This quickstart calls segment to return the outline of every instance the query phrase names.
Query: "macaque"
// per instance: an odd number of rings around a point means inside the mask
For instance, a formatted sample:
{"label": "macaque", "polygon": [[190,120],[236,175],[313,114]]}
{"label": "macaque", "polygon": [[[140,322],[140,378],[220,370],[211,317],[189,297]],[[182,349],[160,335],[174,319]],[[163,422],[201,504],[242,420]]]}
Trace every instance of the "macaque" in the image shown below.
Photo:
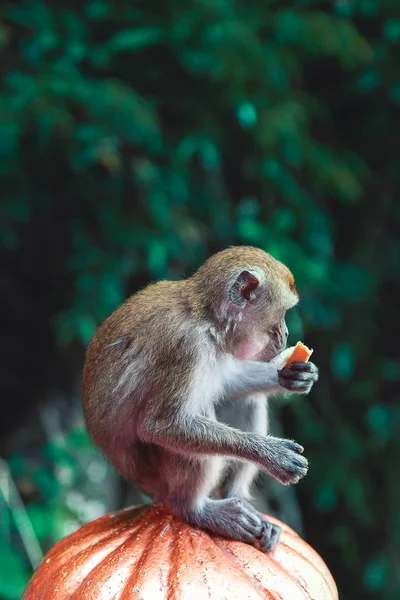
{"label": "macaque", "polygon": [[[87,427],[92,437],[116,469],[155,500],[168,506],[172,512],[193,525],[233,539],[256,545],[264,552],[270,551],[278,542],[281,531],[251,505],[250,486],[260,468],[285,485],[297,483],[307,472],[308,464],[301,445],[291,440],[274,437],[267,433],[267,394],[286,391],[308,393],[318,377],[317,367],[312,363],[293,363],[290,368],[278,368],[273,364],[286,347],[288,332],[284,314],[299,301],[292,274],[287,267],[262,250],[251,247],[231,247],[210,257],[193,276],[181,281],[163,281],[150,285],[130,298],[101,325],[88,347],[83,375],[83,405]],[[229,400],[235,403],[238,425],[219,422],[217,415],[218,405]],[[216,488],[222,489],[222,498],[215,497]]]}

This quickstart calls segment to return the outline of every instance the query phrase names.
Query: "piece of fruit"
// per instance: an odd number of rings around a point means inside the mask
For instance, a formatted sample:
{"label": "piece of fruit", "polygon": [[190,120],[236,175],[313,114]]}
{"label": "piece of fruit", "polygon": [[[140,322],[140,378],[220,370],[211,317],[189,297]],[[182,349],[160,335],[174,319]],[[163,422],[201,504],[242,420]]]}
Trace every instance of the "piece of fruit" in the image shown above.
{"label": "piece of fruit", "polygon": [[291,363],[296,362],[307,362],[313,352],[313,350],[309,348],[300,341],[299,341],[294,348],[292,353],[289,357],[286,362],[286,367],[290,367]]}

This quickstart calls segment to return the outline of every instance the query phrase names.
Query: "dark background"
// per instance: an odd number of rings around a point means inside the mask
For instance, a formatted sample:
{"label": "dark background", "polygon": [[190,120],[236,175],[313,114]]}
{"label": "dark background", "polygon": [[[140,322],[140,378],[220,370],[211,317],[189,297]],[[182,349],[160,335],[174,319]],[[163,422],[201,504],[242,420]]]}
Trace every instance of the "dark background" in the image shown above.
{"label": "dark background", "polygon": [[188,276],[211,253],[232,244],[253,244],[268,251],[292,268],[302,299],[289,318],[292,345],[300,338],[313,348],[321,379],[309,396],[276,400],[272,429],[301,441],[310,460],[309,476],[290,490],[261,479],[257,501],[298,529],[328,563],[344,600],[397,600],[400,586],[400,425],[398,341],[400,243],[399,239],[400,79],[400,6],[397,0],[339,0],[326,2],[246,0],[38,1],[7,1],[0,12],[0,175],[1,179],[0,262],[0,378],[2,407],[0,481],[0,598],[18,600],[35,564],[57,539],[106,511],[144,499],[109,468],[87,438],[81,417],[79,383],[85,348],[97,325],[130,293],[152,280]]}

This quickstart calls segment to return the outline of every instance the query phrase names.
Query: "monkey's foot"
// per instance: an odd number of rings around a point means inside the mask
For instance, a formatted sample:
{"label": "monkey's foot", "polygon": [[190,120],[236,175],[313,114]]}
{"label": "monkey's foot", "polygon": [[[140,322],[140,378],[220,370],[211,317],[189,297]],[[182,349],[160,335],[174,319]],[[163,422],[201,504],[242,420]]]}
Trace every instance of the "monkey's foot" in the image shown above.
{"label": "monkey's foot", "polygon": [[280,526],[269,521],[264,517],[262,515],[263,531],[262,537],[260,540],[260,549],[264,552],[268,552],[275,548],[278,543],[280,539],[281,533],[282,530]]}
{"label": "monkey's foot", "polygon": [[255,508],[249,500],[245,497],[239,496],[244,505],[251,511],[256,513],[261,520],[263,527],[263,552],[268,552],[274,548],[278,544],[282,530],[280,526],[276,524],[271,522],[261,513]]}
{"label": "monkey's foot", "polygon": [[258,546],[262,552],[268,552],[274,548],[279,541],[280,533],[280,528],[268,521],[249,504],[237,498],[229,498],[221,500],[214,500],[208,499],[202,508],[192,512],[188,519],[195,525],[211,531],[217,534],[250,544]]}

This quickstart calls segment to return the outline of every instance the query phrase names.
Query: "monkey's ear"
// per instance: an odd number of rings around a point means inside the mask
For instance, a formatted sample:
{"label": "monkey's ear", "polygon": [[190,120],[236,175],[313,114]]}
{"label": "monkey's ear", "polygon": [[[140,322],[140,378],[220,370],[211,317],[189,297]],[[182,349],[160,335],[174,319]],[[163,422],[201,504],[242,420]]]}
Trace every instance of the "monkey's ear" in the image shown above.
{"label": "monkey's ear", "polygon": [[234,304],[240,307],[244,307],[248,301],[255,297],[254,292],[257,288],[260,282],[258,278],[247,270],[241,272],[232,286],[229,293],[230,298]]}

